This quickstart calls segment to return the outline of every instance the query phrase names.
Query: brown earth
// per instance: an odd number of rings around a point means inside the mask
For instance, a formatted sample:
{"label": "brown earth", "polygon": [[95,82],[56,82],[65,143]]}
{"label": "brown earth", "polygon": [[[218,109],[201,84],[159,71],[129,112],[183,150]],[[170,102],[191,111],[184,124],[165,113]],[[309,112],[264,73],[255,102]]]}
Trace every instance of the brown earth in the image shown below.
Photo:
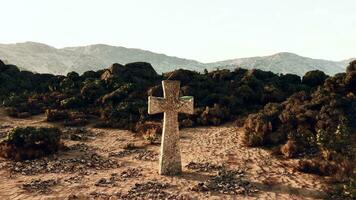
{"label": "brown earth", "polygon": [[[133,151],[131,153],[110,157],[118,163],[117,167],[106,169],[89,168],[79,171],[67,171],[56,173],[38,173],[34,175],[24,175],[20,173],[15,173],[9,169],[13,162],[0,158],[0,199],[96,199],[120,199],[120,194],[126,194],[137,183],[144,183],[151,181],[170,185],[163,191],[167,194],[171,195],[170,199],[322,199],[325,195],[326,184],[324,178],[315,175],[305,174],[293,170],[293,165],[297,160],[286,160],[273,156],[266,150],[259,148],[249,148],[243,147],[240,137],[242,131],[231,124],[217,127],[202,127],[185,129],[181,130],[181,146],[183,167],[191,162],[221,165],[231,170],[238,170],[244,172],[244,176],[258,192],[248,195],[229,195],[216,192],[196,192],[191,189],[200,182],[204,182],[216,174],[216,171],[201,172],[184,167],[182,175],[173,177],[158,175],[158,162],[159,144],[150,145],[141,138],[128,131],[121,130],[88,128],[94,135],[87,140],[81,141],[64,140],[65,146],[70,146],[83,143],[94,149],[94,151],[105,158],[123,150],[124,147],[131,143],[140,148],[137,152]],[[0,118],[0,138],[8,130],[16,126],[44,126],[55,125],[44,122],[44,116],[37,116],[27,119],[14,119],[6,116],[1,109]],[[26,190],[26,185],[37,179],[41,179],[42,181],[51,180],[55,183],[42,190],[38,189]],[[66,151],[60,151],[55,158],[76,157],[78,152]],[[151,190],[158,193],[162,190]]]}

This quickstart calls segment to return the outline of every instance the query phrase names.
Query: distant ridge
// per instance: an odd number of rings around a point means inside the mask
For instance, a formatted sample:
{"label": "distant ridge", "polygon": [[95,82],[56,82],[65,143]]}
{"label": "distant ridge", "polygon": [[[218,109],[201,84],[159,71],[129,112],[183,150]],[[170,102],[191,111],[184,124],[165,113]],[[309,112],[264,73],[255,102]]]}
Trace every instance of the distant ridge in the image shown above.
{"label": "distant ridge", "polygon": [[18,66],[24,69],[36,72],[44,73],[65,74],[71,71],[82,73],[89,70],[97,70],[106,68],[113,63],[119,63],[123,64],[133,62],[142,61],[151,63],[155,70],[159,73],[170,71],[181,68],[198,71],[209,70],[218,69],[233,69],[237,67],[250,69],[254,68],[279,73],[290,73],[300,75],[304,75],[306,71],[315,70],[321,70],[328,74],[332,75],[340,72],[344,72],[347,65],[351,59],[340,61],[333,61],[303,57],[292,53],[284,52],[275,54],[270,56],[243,58],[222,61],[211,63],[203,63],[193,60],[185,59],[152,52],[144,50],[99,44],[76,47],[69,47],[58,49],[45,44],[32,42],[24,42],[26,43],[6,44],[0,44],[0,59]]}
{"label": "distant ridge", "polygon": [[323,71],[327,74],[332,75],[340,72],[344,72],[349,60],[341,61],[333,61],[318,59],[314,59],[300,56],[296,54],[287,52],[282,52],[270,56],[256,57],[242,58],[223,61],[212,63],[209,65],[214,66],[225,66],[222,68],[232,69],[238,66],[242,68],[251,69],[260,69],[266,71],[271,71],[275,73],[281,73],[285,74],[288,73],[300,75],[303,75],[307,72],[313,70],[319,70]]}

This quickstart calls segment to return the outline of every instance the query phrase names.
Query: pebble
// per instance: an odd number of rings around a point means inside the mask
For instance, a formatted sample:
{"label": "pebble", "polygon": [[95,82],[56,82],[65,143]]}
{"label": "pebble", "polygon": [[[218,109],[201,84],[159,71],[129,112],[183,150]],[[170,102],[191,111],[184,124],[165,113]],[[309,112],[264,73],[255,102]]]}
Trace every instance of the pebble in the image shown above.
{"label": "pebble", "polygon": [[194,170],[198,172],[213,172],[218,171],[223,169],[223,166],[219,165],[217,165],[209,163],[201,163],[191,162],[186,165],[186,166],[189,170],[190,169]]}
{"label": "pebble", "polygon": [[243,176],[244,178],[243,172],[239,171],[226,170],[224,169],[218,171],[216,176],[212,177],[208,181],[199,183],[192,188],[191,187],[192,191],[201,192],[218,192],[222,194],[236,195],[238,194],[251,195],[259,191],[253,187],[250,182],[244,179]]}
{"label": "pebble", "polygon": [[175,199],[178,200],[189,199],[186,197],[181,195],[171,194],[165,191],[167,189],[172,187],[172,185],[166,183],[162,183],[155,181],[147,181],[149,182],[141,183],[137,183],[133,186],[131,188],[128,192],[129,193],[125,194],[117,193],[116,196],[120,199],[145,199],[158,200],[162,199],[173,200]]}
{"label": "pebble", "polygon": [[67,158],[60,158],[56,156],[46,157],[39,159],[29,161],[29,160],[22,162],[9,162],[6,167],[13,173],[19,173],[25,175],[33,175],[43,173],[79,173],[83,174],[87,173],[86,170],[91,169],[101,170],[108,169],[116,168],[120,166],[116,160],[109,159],[102,156],[98,154],[92,149],[88,146],[83,144],[78,144],[70,147],[69,148],[70,151],[78,151],[81,153],[75,157]]}
{"label": "pebble", "polygon": [[36,192],[40,193],[47,194],[52,192],[51,188],[59,183],[60,182],[54,179],[51,179],[47,180],[35,179],[37,180],[33,180],[29,183],[26,183],[22,185],[22,188],[27,191],[30,192]]}
{"label": "pebble", "polygon": [[147,161],[157,161],[159,158],[159,154],[153,151],[152,151],[147,150],[143,151],[139,153],[134,158],[138,160]]}
{"label": "pebble", "polygon": [[137,178],[141,176],[142,176],[142,169],[136,168],[130,168],[126,170],[121,173],[120,177],[125,179],[128,178]]}

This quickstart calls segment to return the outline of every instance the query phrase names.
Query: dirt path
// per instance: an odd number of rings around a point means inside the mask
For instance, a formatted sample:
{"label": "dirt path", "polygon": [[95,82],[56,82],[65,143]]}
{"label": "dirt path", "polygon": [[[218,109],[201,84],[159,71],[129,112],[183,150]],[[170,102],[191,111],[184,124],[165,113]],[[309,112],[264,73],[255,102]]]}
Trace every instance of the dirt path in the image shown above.
{"label": "dirt path", "polygon": [[[181,144],[183,167],[191,162],[203,163],[207,162],[211,164],[222,165],[231,170],[241,170],[245,172],[245,177],[252,185],[258,189],[257,193],[251,196],[239,195],[226,195],[213,192],[195,192],[190,189],[199,183],[207,180],[217,172],[199,172],[184,167],[184,172],[181,176],[173,177],[160,176],[157,174],[159,145],[149,145],[129,131],[87,128],[94,136],[85,141],[64,140],[67,146],[83,144],[90,148],[99,155],[117,162],[117,166],[106,169],[88,168],[78,171],[65,171],[56,173],[40,172],[34,175],[24,175],[20,173],[11,173],[8,167],[12,162],[0,158],[0,199],[115,199],[119,199],[117,193],[125,194],[137,183],[144,183],[151,181],[170,185],[164,191],[158,189],[154,191],[171,194],[171,199],[319,199],[324,195],[323,190],[325,186],[321,177],[295,172],[290,166],[293,161],[284,161],[271,156],[266,150],[255,148],[246,148],[242,146],[240,137],[241,131],[232,125],[226,125],[219,127],[206,127],[186,129],[181,131]],[[0,113],[0,134],[15,126],[31,125],[36,126],[48,126],[48,123],[43,122],[44,116],[38,116],[25,120],[12,119]],[[39,191],[35,188],[32,192],[24,190],[23,185],[36,179],[47,180],[55,180],[56,184],[49,186],[50,191]],[[80,151],[74,151],[59,152],[55,159],[68,157],[75,158],[80,156]],[[123,155],[119,153],[125,152],[124,147],[130,142],[141,148]]]}

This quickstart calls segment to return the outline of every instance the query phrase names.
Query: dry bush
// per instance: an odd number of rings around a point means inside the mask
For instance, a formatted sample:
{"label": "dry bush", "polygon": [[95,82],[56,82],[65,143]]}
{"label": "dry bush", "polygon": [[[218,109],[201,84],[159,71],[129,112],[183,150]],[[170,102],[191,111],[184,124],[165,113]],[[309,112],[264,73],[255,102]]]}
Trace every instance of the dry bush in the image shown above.
{"label": "dry bush", "polygon": [[296,156],[298,152],[298,148],[296,142],[293,140],[288,140],[287,143],[282,146],[280,150],[282,154],[283,154],[285,158],[292,158]]}
{"label": "dry bush", "polygon": [[162,133],[162,124],[161,122],[147,121],[145,122],[140,122],[136,124],[133,131],[141,135],[143,135],[150,131],[151,132],[157,135],[161,135]]}
{"label": "dry bush", "polygon": [[341,73],[323,80],[327,77],[322,72],[309,72],[303,79],[304,83],[310,85],[317,85],[324,81],[323,85],[314,90],[296,93],[280,104],[272,106],[268,104],[261,110],[257,113],[249,115],[244,124],[245,131],[244,136],[246,145],[251,146],[272,146],[275,148],[281,146],[278,153],[282,154],[287,158],[297,157],[308,158],[310,160],[302,160],[296,168],[302,172],[318,174],[324,176],[331,176],[334,180],[336,185],[341,185],[343,193],[349,199],[351,194],[355,192],[354,183],[356,171],[356,139],[356,135],[352,130],[356,128],[356,107],[355,82],[356,78],[355,73],[355,61],[348,68],[346,73]]}
{"label": "dry bush", "polygon": [[157,138],[157,136],[156,129],[150,128],[152,129],[148,129],[143,135],[144,140],[148,141],[150,144],[154,144],[156,142]]}

